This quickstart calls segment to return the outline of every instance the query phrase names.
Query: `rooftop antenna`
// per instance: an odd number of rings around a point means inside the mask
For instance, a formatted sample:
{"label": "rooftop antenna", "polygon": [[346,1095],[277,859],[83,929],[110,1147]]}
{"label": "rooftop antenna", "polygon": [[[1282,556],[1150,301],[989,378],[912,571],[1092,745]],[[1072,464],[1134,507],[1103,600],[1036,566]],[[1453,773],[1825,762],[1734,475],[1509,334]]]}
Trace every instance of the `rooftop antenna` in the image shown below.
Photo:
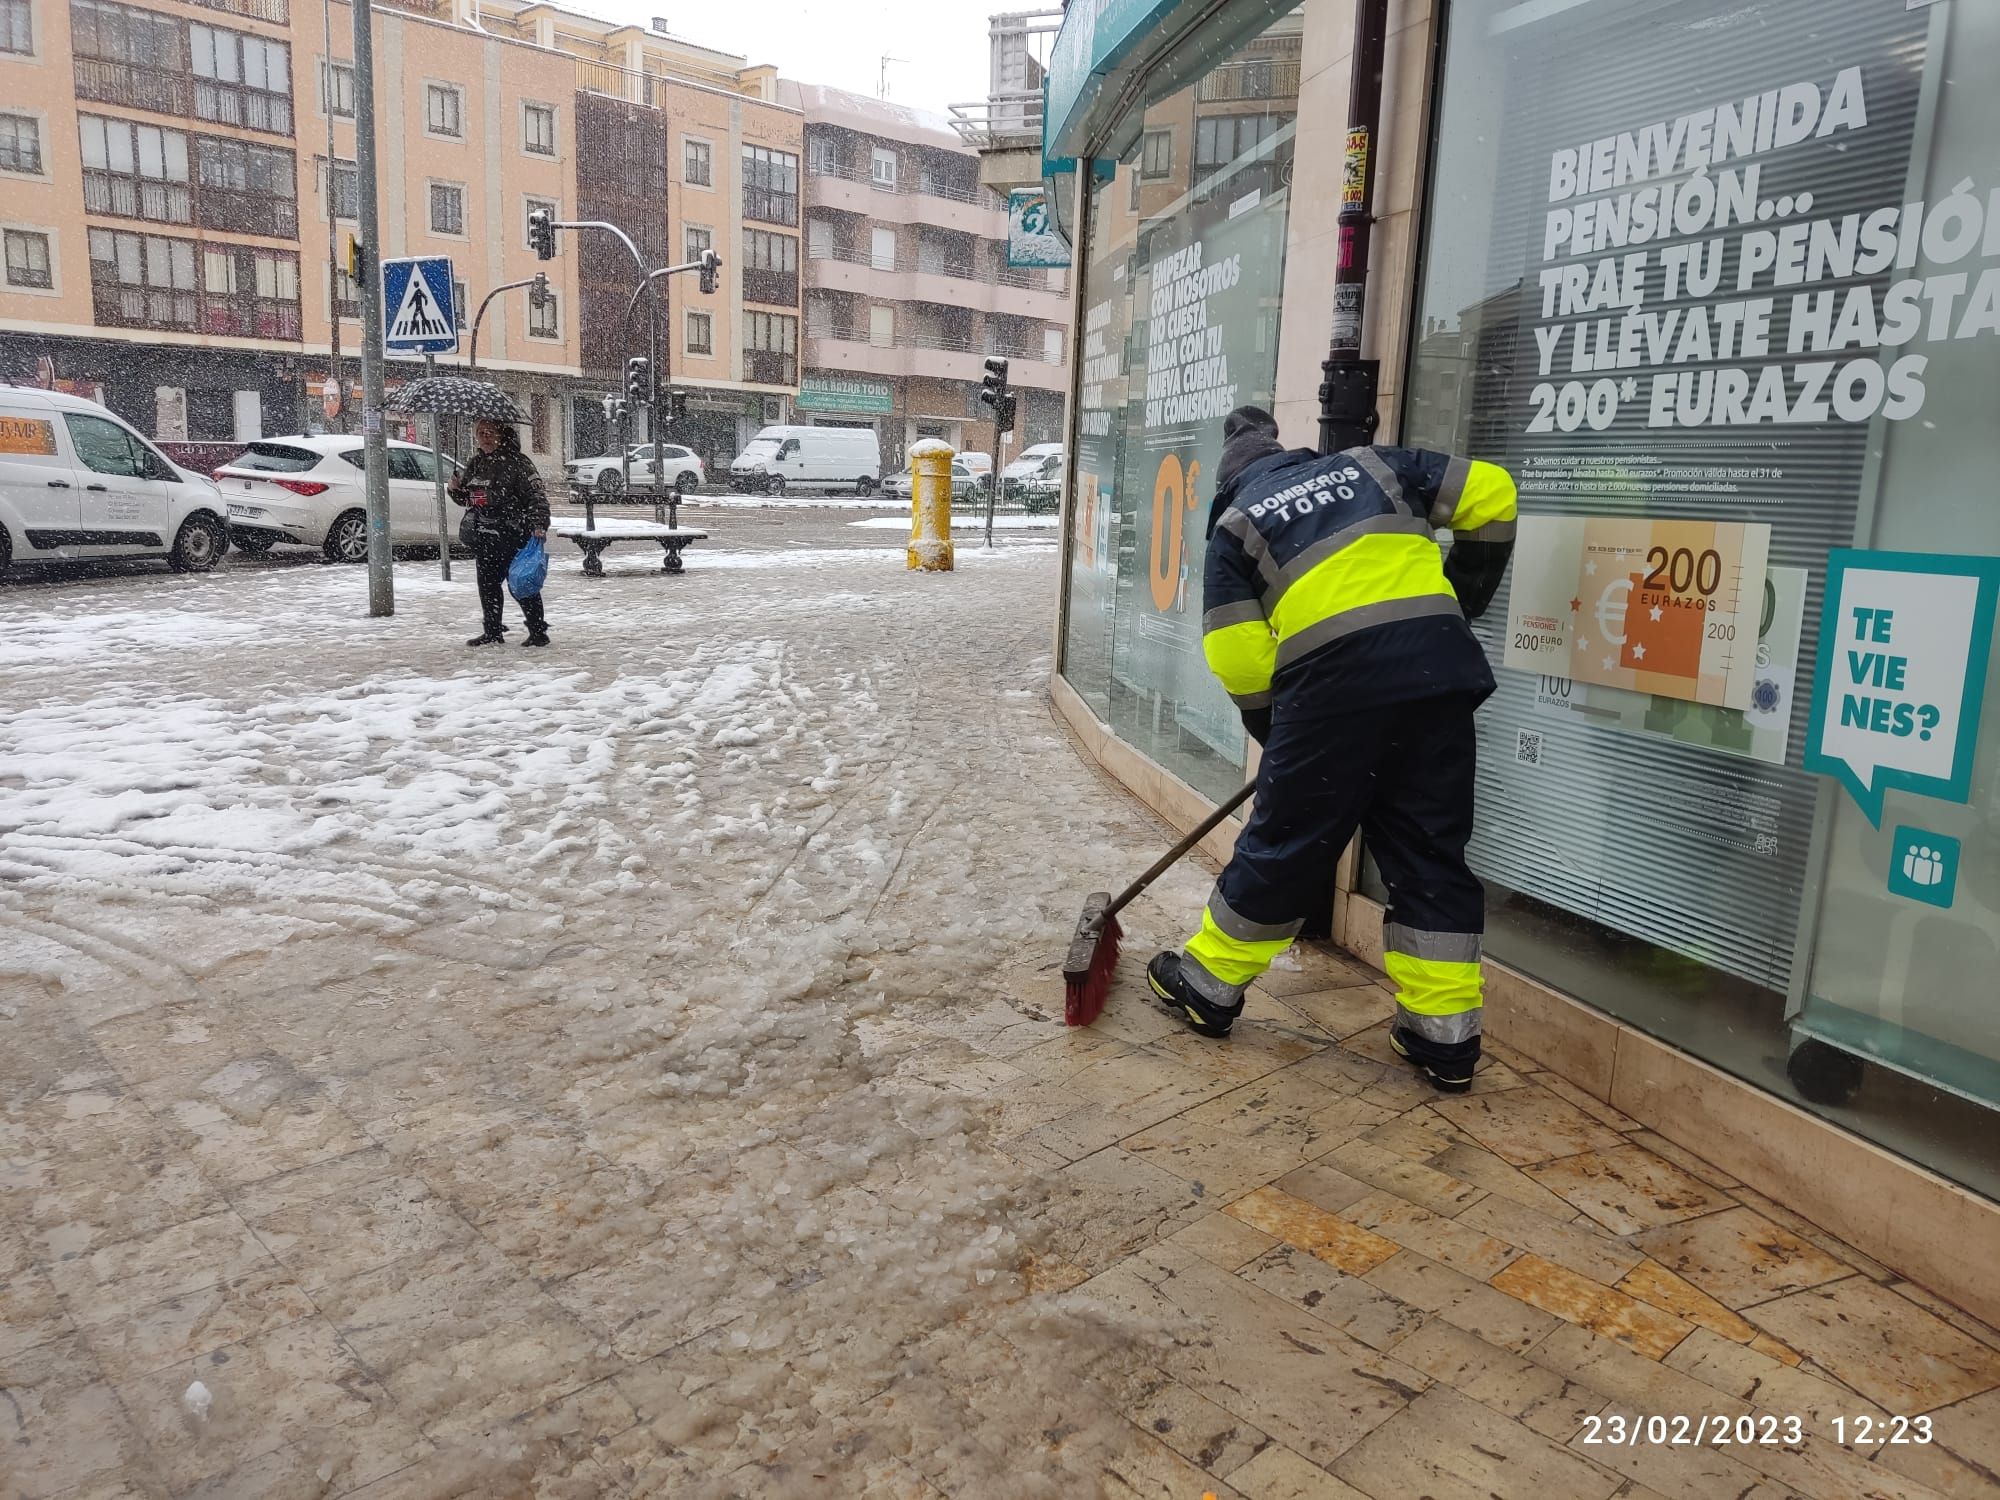
{"label": "rooftop antenna", "polygon": [[885,100],[889,98],[888,68],[891,63],[906,63],[913,60],[883,55],[880,59],[880,68],[878,76],[878,98]]}

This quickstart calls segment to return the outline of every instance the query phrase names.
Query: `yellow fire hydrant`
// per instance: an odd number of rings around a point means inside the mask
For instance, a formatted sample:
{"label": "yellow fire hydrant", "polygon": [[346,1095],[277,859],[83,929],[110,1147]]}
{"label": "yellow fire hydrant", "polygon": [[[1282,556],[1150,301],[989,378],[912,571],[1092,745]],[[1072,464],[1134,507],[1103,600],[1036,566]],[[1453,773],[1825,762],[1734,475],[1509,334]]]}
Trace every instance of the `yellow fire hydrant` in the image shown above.
{"label": "yellow fire hydrant", "polygon": [[910,447],[912,479],[912,530],[907,552],[907,568],[950,572],[955,567],[951,528],[952,464],[955,454],[949,444],[937,439],[924,439]]}

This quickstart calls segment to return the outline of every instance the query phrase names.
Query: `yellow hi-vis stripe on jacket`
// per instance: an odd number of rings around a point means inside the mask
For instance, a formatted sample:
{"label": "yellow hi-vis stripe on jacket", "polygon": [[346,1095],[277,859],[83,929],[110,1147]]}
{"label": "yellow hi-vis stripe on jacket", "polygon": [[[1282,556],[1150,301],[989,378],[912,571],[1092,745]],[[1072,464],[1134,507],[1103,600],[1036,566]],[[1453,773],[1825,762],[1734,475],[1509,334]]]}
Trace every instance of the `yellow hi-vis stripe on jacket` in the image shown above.
{"label": "yellow hi-vis stripe on jacket", "polygon": [[[1456,597],[1442,570],[1442,552],[1427,531],[1402,534],[1377,530],[1354,537],[1286,586],[1271,612],[1280,664],[1340,635],[1349,622],[1357,628],[1389,619],[1456,609]],[[1367,617],[1353,614],[1367,608]]]}

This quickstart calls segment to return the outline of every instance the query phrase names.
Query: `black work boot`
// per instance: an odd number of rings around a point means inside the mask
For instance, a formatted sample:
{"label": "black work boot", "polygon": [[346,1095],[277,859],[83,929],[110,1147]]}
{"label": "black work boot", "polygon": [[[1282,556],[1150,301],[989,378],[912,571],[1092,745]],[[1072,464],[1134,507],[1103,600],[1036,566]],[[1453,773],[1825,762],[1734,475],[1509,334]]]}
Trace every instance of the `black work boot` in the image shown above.
{"label": "black work boot", "polygon": [[1149,963],[1147,974],[1150,987],[1162,1006],[1200,1036],[1215,1039],[1226,1038],[1243,1007],[1240,997],[1231,1005],[1221,1005],[1205,996],[1182,971],[1182,955],[1171,950],[1159,952]]}
{"label": "black work boot", "polygon": [[467,640],[466,644],[469,648],[500,643],[503,638],[501,634],[489,633],[483,633]]}
{"label": "black work boot", "polygon": [[1479,1044],[1476,1036],[1470,1043],[1442,1050],[1400,1027],[1392,1025],[1389,1038],[1392,1049],[1403,1059],[1419,1069],[1438,1091],[1448,1093],[1465,1093],[1470,1089],[1478,1057]]}

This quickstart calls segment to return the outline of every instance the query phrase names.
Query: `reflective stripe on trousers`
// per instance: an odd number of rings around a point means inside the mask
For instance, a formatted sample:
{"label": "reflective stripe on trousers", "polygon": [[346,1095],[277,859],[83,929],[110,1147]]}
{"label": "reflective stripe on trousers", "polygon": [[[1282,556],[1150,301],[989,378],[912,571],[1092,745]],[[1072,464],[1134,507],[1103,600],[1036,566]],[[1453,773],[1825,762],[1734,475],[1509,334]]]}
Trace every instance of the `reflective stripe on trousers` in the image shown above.
{"label": "reflective stripe on trousers", "polygon": [[1397,988],[1398,1024],[1424,1040],[1445,1047],[1456,1047],[1480,1037],[1482,1030],[1483,980],[1480,961],[1481,937],[1476,933],[1429,932],[1390,921],[1384,927],[1385,971]]}

